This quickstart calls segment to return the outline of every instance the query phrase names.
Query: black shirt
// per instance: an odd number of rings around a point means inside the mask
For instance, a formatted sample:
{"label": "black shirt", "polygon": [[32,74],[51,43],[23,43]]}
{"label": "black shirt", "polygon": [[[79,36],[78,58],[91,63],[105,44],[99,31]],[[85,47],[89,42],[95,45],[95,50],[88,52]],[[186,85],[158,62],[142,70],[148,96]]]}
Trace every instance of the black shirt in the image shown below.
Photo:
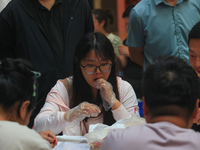
{"label": "black shirt", "polygon": [[35,2],[35,8],[38,15],[39,20],[37,21],[41,22],[49,39],[49,40],[53,47],[55,56],[58,58],[62,58],[63,53],[64,49],[63,26],[63,4],[62,6],[63,0],[56,0],[55,4],[52,6],[51,10],[49,10],[45,7],[37,0]]}
{"label": "black shirt", "polygon": [[[143,67],[142,67],[134,62],[129,58],[127,58],[127,65],[123,70],[124,76],[122,76],[122,79],[128,81],[132,86],[136,94],[137,98],[142,99],[142,95],[141,84],[143,71]],[[123,44],[127,46],[125,43],[126,43],[126,38],[123,42]]]}

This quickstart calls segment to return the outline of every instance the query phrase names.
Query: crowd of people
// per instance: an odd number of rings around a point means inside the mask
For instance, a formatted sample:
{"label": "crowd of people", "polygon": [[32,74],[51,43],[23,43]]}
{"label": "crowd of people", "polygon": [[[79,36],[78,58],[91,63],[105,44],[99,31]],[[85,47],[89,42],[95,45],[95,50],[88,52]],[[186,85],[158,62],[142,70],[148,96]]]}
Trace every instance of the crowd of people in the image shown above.
{"label": "crowd of people", "polygon": [[140,117],[140,111],[138,105],[139,100],[143,101],[144,117],[147,123],[139,126],[135,126],[121,130],[117,129],[110,131],[104,140],[101,147],[102,150],[159,149],[191,149],[198,150],[200,135],[200,107],[199,103],[200,91],[200,9],[199,0],[142,0],[136,5],[128,6],[122,16],[125,20],[128,37],[123,41],[116,35],[107,30],[108,25],[114,23],[113,16],[110,10],[97,9],[91,10],[88,0],[5,0],[0,11],[0,130],[2,136],[0,143],[1,150],[14,149],[19,150],[36,149],[53,149],[57,144],[56,134],[84,136],[89,130],[89,125],[99,123],[111,125],[117,121],[129,117]]}

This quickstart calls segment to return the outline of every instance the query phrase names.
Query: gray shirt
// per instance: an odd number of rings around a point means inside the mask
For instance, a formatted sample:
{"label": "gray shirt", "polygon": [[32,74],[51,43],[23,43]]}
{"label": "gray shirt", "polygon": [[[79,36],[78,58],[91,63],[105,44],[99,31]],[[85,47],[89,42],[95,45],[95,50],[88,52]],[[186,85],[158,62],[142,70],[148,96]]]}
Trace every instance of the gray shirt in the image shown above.
{"label": "gray shirt", "polygon": [[0,150],[50,150],[52,149],[48,141],[44,140],[37,132],[25,126],[21,125],[17,124],[19,123],[8,121],[0,121]]}
{"label": "gray shirt", "polygon": [[114,130],[110,131],[105,139],[102,144],[101,149],[102,150],[199,150],[200,148],[200,133],[196,132],[191,129],[189,129],[181,128],[171,123],[167,122],[160,122],[151,124],[146,124],[139,126],[135,126],[125,129],[118,130]]}

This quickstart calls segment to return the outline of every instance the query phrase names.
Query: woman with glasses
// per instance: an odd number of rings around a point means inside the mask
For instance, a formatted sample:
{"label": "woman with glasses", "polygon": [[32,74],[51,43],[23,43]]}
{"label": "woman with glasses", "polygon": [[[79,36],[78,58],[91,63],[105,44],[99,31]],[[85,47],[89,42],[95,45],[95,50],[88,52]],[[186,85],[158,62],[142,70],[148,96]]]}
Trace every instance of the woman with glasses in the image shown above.
{"label": "woman with glasses", "polygon": [[48,94],[45,104],[38,115],[35,120],[34,127],[36,131],[51,130],[55,134],[62,132],[67,135],[83,135],[88,132],[89,124],[103,123],[109,125],[111,125],[120,119],[130,116],[134,114],[139,115],[138,110],[138,105],[135,93],[130,84],[118,77],[116,77],[116,69],[115,54],[111,43],[106,36],[97,32],[87,34],[80,40],[76,47],[73,62],[73,76],[58,81]]}
{"label": "woman with glasses", "polygon": [[[57,139],[55,135],[50,131],[43,131],[38,134],[38,133],[33,130],[26,127],[28,125],[31,114],[35,107],[37,102],[37,85],[36,78],[40,76],[40,73],[34,71],[33,72],[34,68],[31,63],[25,60],[19,59],[16,60],[9,58],[0,61],[0,136],[1,134],[0,141],[0,149],[3,150],[45,150],[49,150],[57,144]],[[52,145],[50,147],[49,141]]]}

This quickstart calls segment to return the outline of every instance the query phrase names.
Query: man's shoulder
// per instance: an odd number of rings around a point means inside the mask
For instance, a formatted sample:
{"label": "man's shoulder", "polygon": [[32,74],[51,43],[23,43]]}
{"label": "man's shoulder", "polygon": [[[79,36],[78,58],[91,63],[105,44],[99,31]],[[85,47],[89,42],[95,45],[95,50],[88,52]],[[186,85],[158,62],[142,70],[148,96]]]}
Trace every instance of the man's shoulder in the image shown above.
{"label": "man's shoulder", "polygon": [[140,133],[141,129],[145,126],[143,125],[137,125],[139,126],[134,126],[128,127],[124,129],[120,129],[112,130],[113,131],[109,132],[108,137],[110,136],[111,137],[116,137],[117,140],[128,140],[123,138],[125,137],[130,138],[132,138],[130,139],[137,138]]}
{"label": "man's shoulder", "polygon": [[111,130],[106,137],[103,143],[102,142],[101,150],[109,149],[110,150],[127,150],[134,146],[136,150],[140,141],[139,140],[139,136],[141,129],[140,131],[141,126],[133,126],[125,129],[121,129]]}
{"label": "man's shoulder", "polygon": [[136,16],[142,17],[142,18],[149,15],[149,14],[151,10],[151,9],[155,8],[155,1],[153,0],[143,0],[139,2],[133,9],[135,11],[131,11],[131,13],[134,12],[138,15]]}
{"label": "man's shoulder", "polygon": [[142,9],[149,8],[149,6],[154,5],[155,5],[155,1],[153,0],[142,0],[132,9],[139,10],[137,9]]}

